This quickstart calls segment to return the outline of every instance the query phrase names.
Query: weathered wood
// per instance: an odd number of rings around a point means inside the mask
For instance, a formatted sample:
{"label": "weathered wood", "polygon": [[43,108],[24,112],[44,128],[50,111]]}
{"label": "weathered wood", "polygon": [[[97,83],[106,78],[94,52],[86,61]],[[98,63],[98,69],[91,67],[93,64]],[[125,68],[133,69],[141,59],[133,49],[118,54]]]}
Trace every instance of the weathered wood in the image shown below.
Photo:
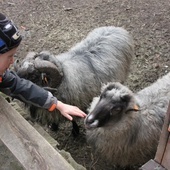
{"label": "weathered wood", "polygon": [[170,127],[170,102],[168,108],[165,118],[164,123],[160,137],[159,141],[159,145],[158,145],[156,154],[154,160],[151,160],[149,161],[140,168],[140,170],[146,170],[157,169],[161,170],[165,169],[170,170],[170,131],[169,133]]}
{"label": "weathered wood", "polygon": [[160,165],[160,164],[155,161],[151,159],[150,161],[149,161],[141,167],[140,166],[139,170],[167,170],[165,168]]}
{"label": "weathered wood", "polygon": [[[159,163],[163,165],[164,167],[169,168],[170,168],[170,141],[169,137],[170,131],[169,133],[168,129],[170,122],[170,103],[169,105],[166,116],[165,117],[164,124],[162,130],[162,132],[160,138],[159,143],[155,157],[155,160]],[[169,162],[168,160],[169,158]]]}
{"label": "weathered wood", "polygon": [[5,144],[18,160],[26,170],[72,170],[74,169],[56,150],[37,132],[19,113],[9,105],[5,99],[0,96],[0,140]]}
{"label": "weathered wood", "polygon": [[162,165],[168,169],[170,169],[170,135],[166,146],[165,152],[163,156],[163,158],[161,164]]}

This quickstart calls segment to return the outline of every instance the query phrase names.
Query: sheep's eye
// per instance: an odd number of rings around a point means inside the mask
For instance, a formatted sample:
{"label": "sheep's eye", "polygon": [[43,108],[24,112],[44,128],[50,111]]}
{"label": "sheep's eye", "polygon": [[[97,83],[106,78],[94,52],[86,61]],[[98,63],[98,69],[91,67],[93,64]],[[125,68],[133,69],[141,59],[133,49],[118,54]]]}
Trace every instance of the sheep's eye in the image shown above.
{"label": "sheep's eye", "polygon": [[115,111],[121,111],[121,107],[117,107],[113,109],[117,110]]}
{"label": "sheep's eye", "polygon": [[110,115],[113,116],[118,116],[122,109],[120,108],[122,107],[113,107],[110,112]]}
{"label": "sheep's eye", "polygon": [[123,109],[120,107],[113,107],[112,110],[113,112],[118,113]]}

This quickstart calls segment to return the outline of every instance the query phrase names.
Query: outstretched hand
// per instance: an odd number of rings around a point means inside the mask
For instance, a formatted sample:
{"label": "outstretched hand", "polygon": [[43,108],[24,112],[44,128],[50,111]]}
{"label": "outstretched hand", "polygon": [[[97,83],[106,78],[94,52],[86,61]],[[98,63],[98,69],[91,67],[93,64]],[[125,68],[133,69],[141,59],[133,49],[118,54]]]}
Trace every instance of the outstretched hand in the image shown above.
{"label": "outstretched hand", "polygon": [[63,102],[59,101],[58,100],[56,108],[59,110],[62,115],[71,121],[73,120],[73,117],[71,116],[76,116],[84,118],[86,117],[86,114],[78,108],[78,107],[62,103]]}

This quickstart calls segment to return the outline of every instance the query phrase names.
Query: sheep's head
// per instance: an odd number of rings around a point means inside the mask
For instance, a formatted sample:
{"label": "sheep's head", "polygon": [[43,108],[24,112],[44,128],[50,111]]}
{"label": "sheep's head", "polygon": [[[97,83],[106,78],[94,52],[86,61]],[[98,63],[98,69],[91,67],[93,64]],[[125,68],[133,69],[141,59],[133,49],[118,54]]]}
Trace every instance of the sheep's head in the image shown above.
{"label": "sheep's head", "polygon": [[121,84],[119,83],[107,83],[109,84],[102,87],[102,91],[100,97],[94,99],[92,103],[91,107],[87,116],[85,120],[85,125],[87,128],[88,129],[100,127],[105,126],[110,123],[117,122],[122,118],[122,116],[129,113],[129,111],[137,111],[138,109],[135,103],[134,96],[133,98],[133,93],[127,88]]}
{"label": "sheep's head", "polygon": [[21,61],[16,60],[16,61],[14,64],[14,68],[18,75],[23,78],[31,80],[31,81],[40,86],[46,87],[49,88],[56,88],[61,82],[63,75],[63,73],[60,64],[56,58],[48,52],[45,51],[38,54],[37,54],[33,52],[29,52],[28,54],[23,61],[19,62]]}

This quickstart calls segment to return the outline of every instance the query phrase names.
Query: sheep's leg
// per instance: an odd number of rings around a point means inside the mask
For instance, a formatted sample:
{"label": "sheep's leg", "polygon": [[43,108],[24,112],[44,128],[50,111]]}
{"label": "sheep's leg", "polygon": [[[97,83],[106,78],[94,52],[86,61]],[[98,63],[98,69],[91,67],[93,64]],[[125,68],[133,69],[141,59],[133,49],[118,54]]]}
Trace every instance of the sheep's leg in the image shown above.
{"label": "sheep's leg", "polygon": [[57,125],[54,121],[53,123],[51,123],[47,126],[51,129],[49,130],[56,131],[58,130],[58,123]]}
{"label": "sheep's leg", "polygon": [[72,127],[73,125],[72,129],[72,133],[74,137],[77,137],[79,134],[79,127],[77,123],[75,123],[77,122],[73,120],[72,123]]}

